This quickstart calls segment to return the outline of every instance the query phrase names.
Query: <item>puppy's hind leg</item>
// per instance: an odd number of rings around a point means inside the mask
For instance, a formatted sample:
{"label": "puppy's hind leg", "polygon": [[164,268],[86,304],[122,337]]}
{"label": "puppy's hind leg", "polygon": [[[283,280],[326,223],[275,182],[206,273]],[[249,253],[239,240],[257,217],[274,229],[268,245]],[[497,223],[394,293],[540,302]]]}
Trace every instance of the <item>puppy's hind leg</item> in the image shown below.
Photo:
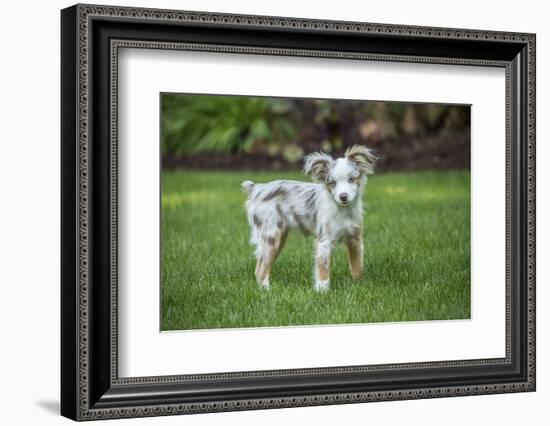
{"label": "puppy's hind leg", "polygon": [[282,231],[279,241],[278,247],[276,247],[276,251],[274,261],[272,262],[275,262],[279,256],[285,244],[288,233],[287,231]]}
{"label": "puppy's hind leg", "polygon": [[258,279],[261,266],[261,254],[260,257],[257,258],[255,270],[255,276],[258,281]]}
{"label": "puppy's hind leg", "polygon": [[272,266],[279,254],[284,240],[284,235],[280,233],[273,237],[263,238],[260,244],[262,244],[261,251],[261,255],[258,259],[256,270],[256,278],[261,287],[265,289],[269,289],[270,285],[269,279]]}

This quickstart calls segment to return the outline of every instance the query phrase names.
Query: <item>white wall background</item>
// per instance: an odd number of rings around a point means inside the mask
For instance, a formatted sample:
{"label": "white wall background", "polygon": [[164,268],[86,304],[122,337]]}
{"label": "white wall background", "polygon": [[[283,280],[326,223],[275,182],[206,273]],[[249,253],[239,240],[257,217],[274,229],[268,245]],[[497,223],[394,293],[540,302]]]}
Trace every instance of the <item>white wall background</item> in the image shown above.
{"label": "white wall background", "polygon": [[[59,238],[60,230],[59,199],[59,62],[59,10],[73,3],[65,1],[53,0],[46,2],[30,1],[10,2],[2,6],[0,84],[0,290],[0,386],[1,416],[3,424],[69,424],[68,420],[58,416],[59,392]],[[104,4],[196,10],[436,26],[533,32],[537,33],[538,169],[537,183],[538,303],[538,388],[537,393],[378,403],[146,419],[118,420],[119,424],[168,424],[209,425],[221,423],[228,425],[287,424],[306,422],[321,425],[368,423],[373,424],[442,425],[465,425],[489,422],[502,425],[545,424],[550,398],[550,326],[548,281],[550,277],[550,238],[547,218],[550,212],[550,169],[546,163],[550,158],[548,117],[550,113],[548,82],[550,74],[550,34],[544,2],[535,0],[513,1],[505,0],[484,2],[469,0],[451,3],[425,0],[407,1],[362,2],[350,0],[299,2],[295,0],[281,0],[264,2],[248,0],[147,0],[103,0]]]}

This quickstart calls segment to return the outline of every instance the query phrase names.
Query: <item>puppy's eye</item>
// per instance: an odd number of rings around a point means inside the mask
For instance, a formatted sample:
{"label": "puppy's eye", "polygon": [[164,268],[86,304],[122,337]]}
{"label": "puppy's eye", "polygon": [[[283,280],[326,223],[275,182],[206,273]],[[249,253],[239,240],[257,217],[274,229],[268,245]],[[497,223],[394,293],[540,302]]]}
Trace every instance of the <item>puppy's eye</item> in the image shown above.
{"label": "puppy's eye", "polygon": [[332,180],[329,180],[327,184],[332,187],[336,185],[336,181]]}
{"label": "puppy's eye", "polygon": [[355,178],[352,176],[351,175],[348,179],[348,181],[350,184],[355,182]]}

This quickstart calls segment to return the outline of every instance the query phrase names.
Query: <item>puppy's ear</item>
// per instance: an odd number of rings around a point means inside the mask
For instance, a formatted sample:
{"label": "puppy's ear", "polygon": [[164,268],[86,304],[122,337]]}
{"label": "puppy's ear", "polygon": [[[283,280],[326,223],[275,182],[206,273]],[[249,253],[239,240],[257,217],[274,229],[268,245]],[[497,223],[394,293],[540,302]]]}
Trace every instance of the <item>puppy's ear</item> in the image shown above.
{"label": "puppy's ear", "polygon": [[378,158],[377,154],[373,150],[361,145],[356,144],[346,150],[345,154],[345,158],[354,164],[361,173],[366,174],[374,174],[374,165]]}
{"label": "puppy's ear", "polygon": [[326,181],[329,171],[334,161],[330,155],[320,152],[310,154],[305,157],[304,166],[303,170],[306,175],[311,176],[313,181],[321,183]]}

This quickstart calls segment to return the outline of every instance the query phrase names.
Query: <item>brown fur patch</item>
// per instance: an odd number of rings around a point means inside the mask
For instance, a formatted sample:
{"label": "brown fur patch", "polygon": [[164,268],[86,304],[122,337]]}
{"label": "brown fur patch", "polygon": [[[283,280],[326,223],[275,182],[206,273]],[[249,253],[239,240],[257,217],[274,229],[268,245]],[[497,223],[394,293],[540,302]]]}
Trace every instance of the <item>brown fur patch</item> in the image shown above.
{"label": "brown fur patch", "polygon": [[312,165],[312,170],[311,174],[317,178],[319,180],[324,180],[327,178],[329,165],[330,163],[327,161],[322,160],[318,161]]}
{"label": "brown fur patch", "polygon": [[267,237],[264,241],[263,253],[261,259],[258,259],[256,267],[256,278],[259,284],[263,284],[264,280],[269,279],[272,266],[278,257],[282,249],[286,239],[287,234],[284,232],[273,237]]}
{"label": "brown fur patch", "polygon": [[257,259],[255,270],[255,275],[258,280],[259,272],[260,274],[261,262],[262,262],[261,259]]}
{"label": "brown fur patch", "polygon": [[305,157],[304,169],[304,173],[312,177],[314,181],[319,182],[325,181],[331,166],[334,160],[327,154],[320,152],[312,153]]}
{"label": "brown fur patch", "polygon": [[276,247],[275,260],[277,259],[281,252],[285,244],[288,233],[287,232],[283,232],[280,237],[278,242],[278,246]]}
{"label": "brown fur patch", "polygon": [[363,268],[363,260],[361,254],[361,247],[362,243],[361,232],[361,228],[357,228],[359,229],[359,233],[355,236],[346,241],[346,245],[348,250],[348,257],[349,265],[351,273],[353,279],[358,279],[361,277]]}
{"label": "brown fur patch", "polygon": [[345,155],[348,160],[354,163],[357,168],[363,173],[368,174],[374,174],[374,165],[378,157],[374,151],[364,146],[356,144],[346,150]]}
{"label": "brown fur patch", "polygon": [[329,185],[326,183],[323,185],[325,190],[326,190],[328,194],[332,195],[332,192],[333,188]]}
{"label": "brown fur patch", "polygon": [[329,279],[329,270],[327,262],[323,259],[317,258],[317,262],[316,263],[318,275],[319,279],[324,281]]}

